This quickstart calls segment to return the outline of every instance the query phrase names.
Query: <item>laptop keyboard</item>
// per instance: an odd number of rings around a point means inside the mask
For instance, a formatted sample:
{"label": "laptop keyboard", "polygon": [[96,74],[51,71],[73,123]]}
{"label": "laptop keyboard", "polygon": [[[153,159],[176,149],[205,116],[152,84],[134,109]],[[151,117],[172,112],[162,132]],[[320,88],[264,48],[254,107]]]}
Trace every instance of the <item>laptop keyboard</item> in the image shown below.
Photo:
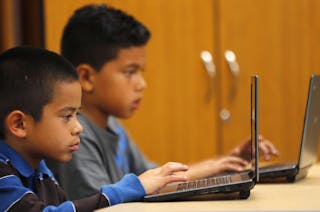
{"label": "laptop keyboard", "polygon": [[178,184],[177,189],[179,191],[193,189],[199,188],[216,185],[225,184],[231,183],[232,179],[231,180],[231,175],[227,175],[227,176],[216,177],[204,179],[183,183]]}

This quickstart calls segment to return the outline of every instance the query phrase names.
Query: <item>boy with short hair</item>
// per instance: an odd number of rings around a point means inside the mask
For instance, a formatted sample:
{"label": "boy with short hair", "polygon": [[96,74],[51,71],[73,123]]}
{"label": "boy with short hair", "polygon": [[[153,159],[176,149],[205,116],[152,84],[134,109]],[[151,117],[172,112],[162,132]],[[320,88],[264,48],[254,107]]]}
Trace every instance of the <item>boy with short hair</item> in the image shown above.
{"label": "boy with short hair", "polygon": [[17,47],[0,54],[0,182],[0,211],[89,211],[123,202],[142,200],[144,195],[155,192],[168,183],[179,181],[186,181],[186,175],[174,175],[176,171],[185,171],[187,166],[177,163],[169,163],[159,168],[147,171],[138,177],[133,174],[126,175],[116,184],[103,186],[92,195],[80,200],[68,201],[63,191],[58,185],[52,173],[45,163],[43,159],[50,159],[65,163],[70,160],[73,152],[77,151],[80,142],[79,135],[83,129],[77,118],[78,113],[81,106],[81,87],[76,73],[73,66],[66,60],[55,53],[42,49],[27,47]]}
{"label": "boy with short hair", "polygon": [[[146,84],[142,74],[146,61],[146,46],[150,36],[149,30],[141,23],[133,17],[120,10],[104,5],[87,5],[75,11],[64,28],[61,44],[62,54],[75,66],[79,76],[83,92],[82,109],[79,119],[84,128],[83,132],[80,136],[81,141],[80,148],[69,163],[61,165],[51,164],[61,183],[71,199],[82,197],[93,193],[103,184],[116,182],[125,174],[131,172],[137,174],[156,166],[155,164],[147,160],[129,137],[125,130],[114,118],[130,118],[138,108],[142,99]],[[217,159],[211,159],[192,165],[187,172],[189,179],[196,179],[215,175],[224,171],[232,170],[241,171],[248,163],[242,158],[245,154],[245,150],[250,150],[249,142],[236,148],[231,155]],[[267,141],[260,144],[265,146],[262,153],[271,154],[277,150]]]}

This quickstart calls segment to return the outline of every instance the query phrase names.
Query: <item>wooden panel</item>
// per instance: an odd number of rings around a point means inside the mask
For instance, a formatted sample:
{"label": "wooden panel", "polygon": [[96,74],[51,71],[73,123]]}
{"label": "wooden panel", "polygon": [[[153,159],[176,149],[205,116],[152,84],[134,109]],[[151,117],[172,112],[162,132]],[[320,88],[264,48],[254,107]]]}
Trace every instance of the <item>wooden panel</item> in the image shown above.
{"label": "wooden panel", "polygon": [[14,15],[14,1],[1,1],[0,4],[0,22],[1,20],[0,29],[0,34],[1,32],[0,39],[0,51],[5,50],[14,46],[17,42],[16,34],[15,30],[16,30],[15,26],[16,18]]}
{"label": "wooden panel", "polygon": [[[140,1],[138,5],[136,0],[106,0],[97,2],[107,2],[132,14],[148,26],[153,34],[148,47],[148,61],[145,74],[148,85],[142,109],[131,119],[124,122],[140,147],[149,157],[160,163],[170,160],[190,162],[213,155],[228,152],[242,140],[249,137],[250,75],[255,73],[260,75],[260,132],[274,142],[281,152],[281,160],[296,159],[301,133],[309,77],[309,73],[319,73],[318,60],[320,53],[320,26],[318,14],[320,1],[314,0],[271,0],[265,1],[243,0],[207,0],[197,1],[174,0]],[[75,9],[92,1],[86,0],[65,2],[61,0],[55,1],[45,0],[46,28],[46,40],[48,49],[59,51],[59,41],[64,24]],[[215,80],[210,80],[206,74],[199,58],[199,52],[204,49],[210,50],[217,65],[217,75]],[[224,52],[229,48],[236,53],[240,68],[240,77],[232,76],[224,59]],[[224,108],[231,111],[231,120],[222,123],[217,113]]]}
{"label": "wooden panel", "polygon": [[[257,73],[260,77],[260,132],[274,142],[280,150],[282,156],[280,160],[297,159],[298,151],[302,129],[309,77],[310,73],[320,73],[317,61],[320,55],[319,32],[320,23],[316,21],[320,18],[317,12],[320,8],[319,2],[310,0],[303,1],[297,0],[286,0],[282,1],[274,0],[263,1],[245,0],[241,1],[233,0],[222,0],[220,4],[221,38],[221,55],[227,49],[235,50],[240,66],[240,75],[237,79],[231,75],[225,61],[221,61],[224,73],[222,79],[222,106],[230,110],[232,114],[231,121],[223,123],[224,152],[231,148],[239,139],[249,134],[249,93],[250,74]],[[229,98],[232,87],[237,84],[233,98]]]}
{"label": "wooden panel", "polygon": [[215,98],[206,99],[206,95],[209,84],[208,77],[202,66],[199,56],[201,50],[206,49],[211,50],[213,46],[213,27],[212,6],[209,1],[181,1],[147,1],[143,12],[135,14],[151,29],[153,36],[149,46],[149,54],[146,75],[149,86],[147,90],[144,107],[131,121],[126,123],[137,140],[149,154],[151,158],[155,158],[162,163],[170,160],[190,162],[215,155],[216,122],[214,113],[215,109]]}
{"label": "wooden panel", "polygon": [[[214,27],[213,6],[211,0],[193,1],[178,0],[172,1],[166,0],[148,1],[122,0],[105,1],[132,14],[148,26],[152,32],[152,38],[148,46],[148,60],[145,75],[148,85],[142,109],[130,120],[124,121],[132,136],[144,152],[152,159],[159,163],[163,163],[169,160],[190,162],[216,155],[217,122],[215,113],[216,109],[216,98],[212,97],[208,98],[208,94],[214,95],[215,84],[209,78],[202,65],[199,57],[201,50],[207,49],[213,52]],[[45,3],[47,47],[52,50],[58,51],[60,38],[63,26],[74,9],[91,1],[71,1],[67,3],[61,0],[57,1],[46,0]]]}

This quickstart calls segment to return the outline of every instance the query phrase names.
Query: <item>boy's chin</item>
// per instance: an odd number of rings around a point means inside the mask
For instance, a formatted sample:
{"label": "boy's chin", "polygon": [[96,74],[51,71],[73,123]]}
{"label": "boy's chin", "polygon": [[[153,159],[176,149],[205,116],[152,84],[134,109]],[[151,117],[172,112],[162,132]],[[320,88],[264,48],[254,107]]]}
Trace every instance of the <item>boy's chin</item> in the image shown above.
{"label": "boy's chin", "polygon": [[124,119],[128,119],[132,117],[133,116],[135,111],[131,111],[131,112],[124,113],[116,116],[119,118]]}
{"label": "boy's chin", "polygon": [[55,160],[61,163],[65,163],[69,162],[72,158],[72,154],[69,155],[71,156],[67,155],[69,156],[60,157],[62,158],[58,158]]}

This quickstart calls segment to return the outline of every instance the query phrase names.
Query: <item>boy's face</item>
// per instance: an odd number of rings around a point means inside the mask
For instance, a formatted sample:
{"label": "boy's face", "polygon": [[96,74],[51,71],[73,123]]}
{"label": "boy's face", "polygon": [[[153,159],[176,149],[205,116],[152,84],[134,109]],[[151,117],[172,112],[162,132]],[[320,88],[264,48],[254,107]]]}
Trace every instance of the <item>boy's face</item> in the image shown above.
{"label": "boy's face", "polygon": [[[146,62],[146,49],[143,45],[142,47],[133,47],[119,50],[117,58],[106,63],[99,72],[95,72],[95,77],[94,86],[92,94],[94,109],[103,116],[107,116],[112,115],[121,118],[127,118],[133,115],[134,111],[140,107],[140,104],[143,97],[143,93],[146,87],[146,83],[143,76],[143,69]],[[82,104],[87,105],[86,99]]]}
{"label": "boy's face", "polygon": [[72,157],[72,152],[78,150],[79,138],[79,133],[83,130],[77,119],[77,113],[81,105],[81,87],[78,81],[73,82],[58,82],[54,87],[54,92],[52,101],[43,108],[42,116],[39,122],[35,122],[30,116],[30,120],[27,124],[27,133],[26,137],[28,146],[26,148],[25,157],[29,157],[28,161],[37,164],[40,159],[48,158],[62,162],[68,162]]}

